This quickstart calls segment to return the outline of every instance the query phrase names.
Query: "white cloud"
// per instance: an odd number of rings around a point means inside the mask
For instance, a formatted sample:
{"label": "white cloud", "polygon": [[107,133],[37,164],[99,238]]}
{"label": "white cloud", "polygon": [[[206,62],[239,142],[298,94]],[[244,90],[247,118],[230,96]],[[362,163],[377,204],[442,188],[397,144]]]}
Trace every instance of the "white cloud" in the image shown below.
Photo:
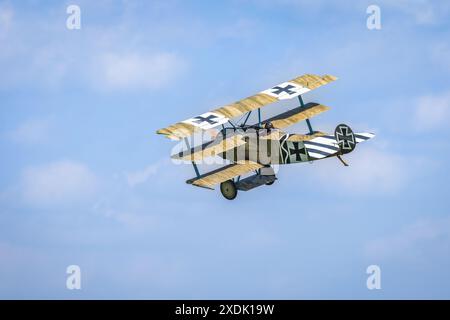
{"label": "white cloud", "polygon": [[11,7],[0,3],[0,39],[6,36],[10,30],[13,21],[13,17],[14,13]]}
{"label": "white cloud", "polygon": [[400,8],[406,13],[413,16],[415,19],[416,23],[421,24],[431,24],[436,22],[437,18],[436,8],[432,4],[427,1],[422,1],[413,1],[408,3],[404,1],[397,2]]}
{"label": "white cloud", "polygon": [[149,45],[147,39],[153,35],[134,28],[131,19],[120,19],[115,26],[107,28],[97,24],[90,25],[88,30],[72,31],[66,29],[64,24],[60,24],[61,13],[56,11],[49,11],[30,13],[26,16],[19,15],[12,25],[12,10],[0,5],[0,71],[0,87],[6,88],[32,86],[53,88],[69,84],[78,84],[101,90],[133,89],[140,90],[146,89],[156,90],[173,83],[186,69],[187,62],[179,54],[162,50],[157,47]]}
{"label": "white cloud", "polygon": [[129,211],[130,208],[124,209],[118,209],[118,207],[122,207],[122,205],[117,203],[114,205],[106,198],[100,200],[96,202],[92,208],[93,213],[115,221],[128,227],[132,228],[136,231],[147,231],[151,228],[153,228],[159,223],[157,215],[150,213],[139,214],[134,212]]}
{"label": "white cloud", "polygon": [[446,21],[447,15],[450,11],[450,3],[444,0],[440,1],[432,0],[379,0],[371,2],[363,1],[355,4],[355,1],[342,1],[318,0],[314,1],[306,0],[246,0],[258,5],[262,5],[271,8],[275,6],[282,6],[291,10],[306,10],[310,13],[315,13],[321,10],[325,10],[329,11],[330,9],[344,11],[353,11],[360,6],[363,16],[365,13],[365,8],[372,4],[380,6],[382,17],[384,10],[391,12],[394,9],[412,18],[411,21],[420,25],[428,25]]}
{"label": "white cloud", "polygon": [[248,19],[244,18],[240,18],[235,21],[228,24],[217,29],[219,30],[214,30],[215,36],[219,38],[244,39],[254,37],[256,29],[260,27],[255,20]]}
{"label": "white cloud", "polygon": [[420,97],[418,100],[414,116],[414,125],[417,130],[421,130],[423,131],[427,130],[440,128],[446,126],[450,120],[450,91],[445,93],[436,95],[429,95]]}
{"label": "white cloud", "polygon": [[319,161],[308,168],[308,174],[314,179],[315,183],[320,182],[323,188],[331,189],[335,192],[341,192],[348,193],[349,191],[356,194],[373,193],[375,194],[392,193],[397,191],[403,187],[409,178],[408,162],[404,157],[369,146],[364,144],[372,142],[370,141],[357,146],[354,152],[348,155],[343,157],[349,165],[348,167],[342,166],[338,159],[328,159]]}
{"label": "white cloud", "polygon": [[41,166],[31,167],[24,170],[22,177],[22,182],[21,186],[24,199],[27,203],[34,205],[42,205],[46,206],[50,205],[73,204],[88,199],[95,193],[98,183],[97,179],[93,173],[84,165],[80,163],[71,161],[60,161]]}
{"label": "white cloud", "polygon": [[384,0],[380,0],[376,3],[380,5],[383,11],[383,7],[388,8],[392,8],[396,9],[405,14],[412,17],[415,23],[421,25],[427,25],[439,23],[447,19],[447,15],[450,11],[450,3],[447,1],[423,0],[400,0],[392,1]]}
{"label": "white cloud", "polygon": [[431,47],[431,58],[433,62],[434,63],[438,66],[441,66],[445,68],[449,71],[450,71],[450,47],[446,42],[444,43],[439,43]]}
{"label": "white cloud", "polygon": [[8,133],[8,137],[13,141],[17,143],[30,144],[38,144],[47,141],[49,137],[50,121],[49,119],[30,119],[20,124],[17,128],[12,131]]}
{"label": "white cloud", "polygon": [[159,164],[158,163],[149,165],[143,169],[138,171],[130,172],[125,173],[126,178],[129,186],[133,187],[139,184],[145,183],[150,177],[155,175],[157,172],[159,168]]}
{"label": "white cloud", "polygon": [[108,89],[158,89],[168,84],[173,79],[184,71],[185,65],[181,58],[174,54],[168,53],[154,53],[145,55],[136,53],[126,54],[107,53],[99,57],[96,65],[100,66],[98,75],[95,79],[100,87]]}
{"label": "white cloud", "polygon": [[427,243],[433,246],[445,247],[447,253],[450,245],[450,218],[446,218],[422,219],[405,227],[395,234],[389,235],[372,241],[367,244],[365,248],[365,252],[366,256],[372,259],[383,259],[401,256],[408,256],[417,257],[426,253],[421,250],[427,247]]}

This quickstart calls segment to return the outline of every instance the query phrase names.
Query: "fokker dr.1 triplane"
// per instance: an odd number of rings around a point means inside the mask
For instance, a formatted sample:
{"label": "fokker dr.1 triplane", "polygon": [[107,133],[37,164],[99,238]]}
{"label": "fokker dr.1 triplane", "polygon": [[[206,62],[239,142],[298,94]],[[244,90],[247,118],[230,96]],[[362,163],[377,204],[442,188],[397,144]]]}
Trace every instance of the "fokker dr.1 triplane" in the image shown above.
{"label": "fokker dr.1 triplane", "polygon": [[[212,189],[215,185],[220,183],[220,190],[225,198],[231,200],[236,197],[238,190],[247,191],[259,186],[273,184],[277,178],[273,169],[273,165],[315,161],[326,158],[336,157],[347,167],[347,163],[340,157],[354,150],[356,144],[374,137],[373,133],[354,133],[350,127],[344,124],[337,125],[333,135],[314,130],[309,119],[329,109],[328,107],[317,103],[304,103],[301,95],[337,79],[330,75],[322,76],[307,74],[277,85],[246,98],[164,128],[156,132],[176,141],[184,138],[188,149],[173,155],[172,158],[191,161],[197,176],[185,182],[197,186]],[[300,105],[293,109],[265,120],[261,119],[261,107],[265,106],[278,101],[290,99],[297,97]],[[204,158],[215,156],[228,160],[229,164],[201,175],[196,164]],[[217,127],[221,128],[213,139],[197,146],[190,147],[188,138],[198,131],[207,131]],[[289,133],[281,131],[287,127],[304,120],[310,132],[304,134]],[[258,113],[258,122],[252,125],[246,124],[253,110]],[[241,123],[235,123],[232,119],[241,116]],[[252,172],[255,174],[241,179],[242,176]]]}

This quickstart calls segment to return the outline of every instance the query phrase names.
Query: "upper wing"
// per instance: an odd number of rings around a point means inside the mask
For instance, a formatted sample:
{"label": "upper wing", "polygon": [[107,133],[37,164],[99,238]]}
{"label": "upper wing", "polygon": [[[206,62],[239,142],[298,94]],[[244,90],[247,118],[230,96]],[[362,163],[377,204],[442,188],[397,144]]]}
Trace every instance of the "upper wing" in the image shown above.
{"label": "upper wing", "polygon": [[253,162],[247,162],[240,164],[231,164],[226,166],[202,175],[199,177],[194,178],[186,181],[186,183],[191,184],[198,186],[212,189],[214,185],[228,180],[233,178],[236,176],[242,175],[248,172],[259,169],[263,167],[263,165]]}
{"label": "upper wing", "polygon": [[292,125],[298,122],[315,116],[330,109],[329,107],[320,104],[314,103],[308,103],[302,107],[298,107],[278,115],[266,120],[262,122],[264,124],[268,122],[271,122],[275,128],[284,128],[288,126]]}
{"label": "upper wing", "polygon": [[157,133],[165,135],[171,139],[177,140],[191,135],[196,131],[201,129],[206,130],[228,122],[230,119],[272,103],[281,100],[289,99],[295,97],[324,85],[337,79],[336,77],[329,75],[322,76],[307,74],[277,85],[256,94],[233,103],[180,122],[165,128],[158,130]]}

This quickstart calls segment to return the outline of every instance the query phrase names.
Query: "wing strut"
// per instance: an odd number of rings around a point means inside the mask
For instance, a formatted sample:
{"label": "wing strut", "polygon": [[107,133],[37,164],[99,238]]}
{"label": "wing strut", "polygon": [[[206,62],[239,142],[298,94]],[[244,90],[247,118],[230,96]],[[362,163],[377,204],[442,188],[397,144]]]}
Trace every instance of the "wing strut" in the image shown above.
{"label": "wing strut", "polygon": [[249,111],[244,121],[243,125],[245,126],[252,112],[253,111]]}
{"label": "wing strut", "polygon": [[[195,162],[196,161],[192,161],[192,164],[193,166],[197,177],[200,177],[200,174],[197,166]],[[189,142],[188,137],[185,137],[184,140],[188,150],[189,148],[190,150],[190,146]]]}
{"label": "wing strut", "polygon": [[[306,119],[306,123],[307,123],[310,134],[313,134],[314,133],[311,123],[309,119]],[[300,104],[301,107],[304,107],[304,103],[301,95],[298,96],[298,97]]]}

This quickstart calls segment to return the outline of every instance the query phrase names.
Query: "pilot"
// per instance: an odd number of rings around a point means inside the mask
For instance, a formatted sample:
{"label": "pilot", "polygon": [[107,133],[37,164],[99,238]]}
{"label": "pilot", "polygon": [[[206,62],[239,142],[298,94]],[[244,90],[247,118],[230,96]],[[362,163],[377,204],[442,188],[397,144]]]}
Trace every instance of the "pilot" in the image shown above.
{"label": "pilot", "polygon": [[264,126],[264,130],[265,128],[268,132],[272,131],[270,130],[275,128],[274,127],[273,124],[269,121],[270,122],[266,122]]}

